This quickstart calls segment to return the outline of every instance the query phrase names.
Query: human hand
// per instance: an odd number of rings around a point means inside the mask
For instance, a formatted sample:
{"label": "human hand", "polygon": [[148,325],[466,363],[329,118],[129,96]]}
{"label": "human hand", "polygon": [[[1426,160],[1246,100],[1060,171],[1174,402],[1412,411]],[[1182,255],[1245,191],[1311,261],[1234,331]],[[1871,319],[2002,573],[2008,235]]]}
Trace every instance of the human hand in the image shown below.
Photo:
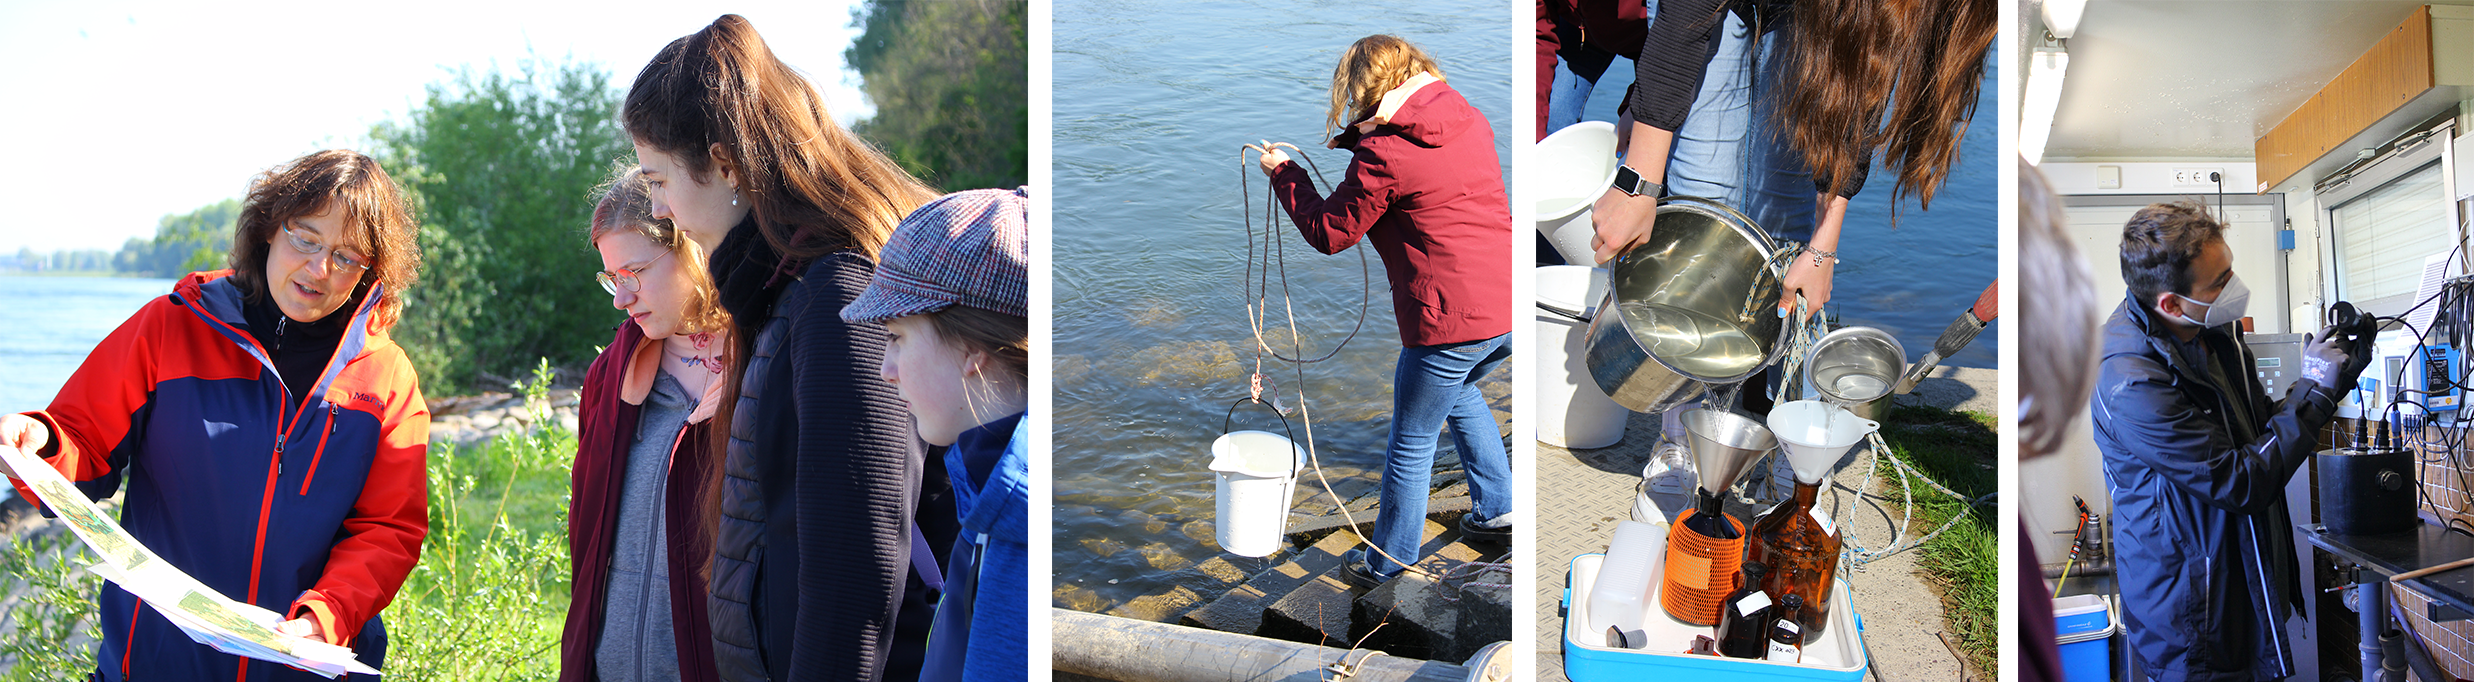
{"label": "human hand", "polygon": [[1289,162],[1290,158],[1280,147],[1295,148],[1287,143],[1273,143],[1265,141],[1255,145],[1247,145],[1260,151],[1258,162],[1260,169],[1267,178],[1273,176],[1281,165]]}
{"label": "human hand", "polygon": [[[39,451],[48,444],[50,436],[48,429],[42,422],[21,414],[8,414],[0,417],[0,447],[15,448],[29,457],[40,458]],[[4,475],[13,481],[20,478],[15,470],[8,465],[5,459],[0,459],[0,475]]]}
{"label": "human hand", "polygon": [[314,618],[298,618],[278,623],[275,629],[280,633],[321,642],[328,642],[324,631]]}
{"label": "human hand", "polygon": [[1802,294],[1805,307],[1801,311],[1809,317],[1818,313],[1831,297],[1836,259],[1807,251],[1798,254],[1788,266],[1782,285],[1782,294],[1776,309],[1782,318],[1794,311],[1798,293]]}
{"label": "human hand", "polygon": [[[2340,394],[2355,387],[2362,369],[2367,366],[2368,353],[2360,353],[2337,326],[2331,325],[2314,334],[2305,335],[2300,361],[2302,376],[2329,390]],[[2362,356],[2362,361],[2355,360],[2357,355]]]}
{"label": "human hand", "polygon": [[1632,195],[1610,188],[1603,193],[1593,205],[1591,217],[1595,233],[1591,241],[1597,263],[1602,264],[1609,262],[1634,246],[1646,242],[1652,232],[1657,210],[1657,200],[1653,197]]}

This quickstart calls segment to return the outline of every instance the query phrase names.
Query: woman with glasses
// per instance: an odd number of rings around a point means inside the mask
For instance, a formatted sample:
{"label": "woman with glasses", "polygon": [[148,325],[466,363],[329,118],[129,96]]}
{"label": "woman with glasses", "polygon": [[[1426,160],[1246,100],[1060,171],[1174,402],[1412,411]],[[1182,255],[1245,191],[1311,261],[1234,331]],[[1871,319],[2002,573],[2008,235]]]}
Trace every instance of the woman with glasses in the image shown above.
{"label": "woman with glasses", "polygon": [[589,236],[606,269],[595,276],[627,319],[587,373],[583,386],[569,520],[572,594],[562,641],[561,680],[714,680],[702,576],[713,545],[711,530],[695,518],[716,468],[709,444],[709,429],[729,362],[728,319],[718,304],[701,252],[667,220],[654,218],[643,175],[631,162],[613,174],[594,210]]}
{"label": "woman with glasses", "polygon": [[[225,597],[284,614],[278,632],[355,648],[361,662],[383,669],[387,635],[379,618],[415,563],[427,528],[425,460],[430,418],[409,359],[387,336],[419,267],[414,224],[392,180],[371,158],[331,149],[301,157],[256,177],[237,221],[229,270],[192,273],[111,333],[73,374],[46,410],[0,417],[0,444],[42,459],[98,501],[128,486],[119,521],[129,534],[172,565]],[[99,598],[98,679],[320,680],[301,669],[228,655],[194,641],[148,603],[108,583]]]}
{"label": "woman with glasses", "polygon": [[921,668],[943,562],[957,524],[941,458],[928,457],[895,387],[878,374],[889,336],[881,323],[846,323],[837,314],[869,284],[880,251],[901,219],[935,194],[887,157],[830,119],[820,96],[805,78],[775,57],[748,21],[725,14],[704,29],[670,43],[638,74],[621,111],[653,198],[654,212],[707,249],[719,301],[733,319],[732,362],[714,423],[728,425],[718,496],[709,507],[716,540],[707,590],[715,672],[724,680],[859,680],[915,678]]}

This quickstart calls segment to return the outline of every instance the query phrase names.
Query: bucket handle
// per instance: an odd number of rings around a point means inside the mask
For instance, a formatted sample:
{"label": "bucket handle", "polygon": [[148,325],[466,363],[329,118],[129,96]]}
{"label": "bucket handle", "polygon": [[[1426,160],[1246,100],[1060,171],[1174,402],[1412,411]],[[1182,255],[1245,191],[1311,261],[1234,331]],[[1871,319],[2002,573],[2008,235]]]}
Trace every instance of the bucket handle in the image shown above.
{"label": "bucket handle", "polygon": [[[1267,409],[1271,408],[1270,404],[1258,398],[1250,397],[1240,399],[1231,405],[1224,416],[1224,421],[1221,433],[1226,435],[1232,422],[1235,409],[1249,402],[1265,405]],[[1280,414],[1277,409],[1271,409],[1272,413],[1282,421],[1284,431],[1293,445],[1296,441],[1295,434],[1285,416]]]}
{"label": "bucket handle", "polygon": [[1540,300],[1534,305],[1541,310],[1586,325],[1591,323],[1594,316],[1576,313],[1550,304]]}

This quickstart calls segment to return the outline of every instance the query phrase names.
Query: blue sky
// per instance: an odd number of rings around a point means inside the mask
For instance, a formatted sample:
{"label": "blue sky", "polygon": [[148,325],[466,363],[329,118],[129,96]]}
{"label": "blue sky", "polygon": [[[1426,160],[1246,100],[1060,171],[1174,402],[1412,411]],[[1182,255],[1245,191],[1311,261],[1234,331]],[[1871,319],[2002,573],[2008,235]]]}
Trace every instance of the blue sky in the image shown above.
{"label": "blue sky", "polygon": [[840,57],[857,31],[849,26],[851,1],[730,3],[561,3],[453,0],[413,3],[0,2],[0,93],[6,93],[0,124],[10,144],[0,154],[0,254],[20,249],[117,248],[129,237],[152,236],[158,218],[242,194],[251,174],[314,149],[360,146],[372,124],[399,117],[460,66],[511,70],[529,55],[600,63],[621,91],[661,46],[701,28],[727,10],[749,18],[779,57],[808,75],[845,126],[872,112]]}

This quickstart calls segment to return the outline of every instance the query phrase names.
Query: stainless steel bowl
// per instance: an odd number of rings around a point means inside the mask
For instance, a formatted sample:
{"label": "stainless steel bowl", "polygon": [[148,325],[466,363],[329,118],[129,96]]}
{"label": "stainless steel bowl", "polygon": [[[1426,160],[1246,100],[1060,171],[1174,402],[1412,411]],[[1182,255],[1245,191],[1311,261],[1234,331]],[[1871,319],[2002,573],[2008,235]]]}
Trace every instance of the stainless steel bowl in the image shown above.
{"label": "stainless steel bowl", "polygon": [[1608,263],[1610,289],[1590,324],[1585,360],[1594,381],[1619,404],[1637,412],[1662,412],[1697,397],[1707,385],[1736,385],[1776,360],[1782,349],[1783,321],[1775,314],[1783,268],[1771,261],[1777,247],[1750,219],[1714,201],[1687,196],[1663,199],[1649,239]]}
{"label": "stainless steel bowl", "polygon": [[1878,328],[1846,327],[1830,332],[1813,344],[1802,366],[1802,380],[1816,395],[1810,396],[1849,410],[1866,419],[1875,419],[1893,392],[1906,367],[1903,348],[1896,338]]}

